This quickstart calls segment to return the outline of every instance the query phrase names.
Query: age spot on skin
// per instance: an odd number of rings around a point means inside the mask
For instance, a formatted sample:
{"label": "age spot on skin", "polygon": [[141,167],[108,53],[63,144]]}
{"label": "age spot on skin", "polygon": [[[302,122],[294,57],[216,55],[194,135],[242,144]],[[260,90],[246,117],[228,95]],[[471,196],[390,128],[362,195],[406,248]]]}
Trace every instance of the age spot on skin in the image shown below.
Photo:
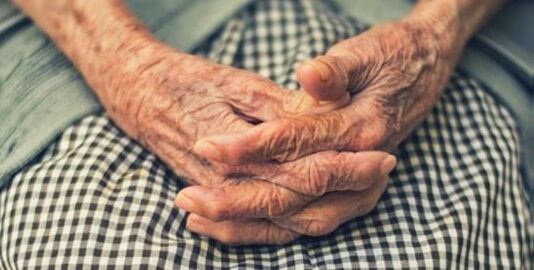
{"label": "age spot on skin", "polygon": [[96,43],[98,44],[96,44],[93,46],[93,50],[98,53],[101,52],[101,48],[100,44]]}
{"label": "age spot on skin", "polygon": [[74,7],[73,12],[74,18],[77,23],[79,24],[83,24],[86,20],[85,15],[79,10],[75,8]]}

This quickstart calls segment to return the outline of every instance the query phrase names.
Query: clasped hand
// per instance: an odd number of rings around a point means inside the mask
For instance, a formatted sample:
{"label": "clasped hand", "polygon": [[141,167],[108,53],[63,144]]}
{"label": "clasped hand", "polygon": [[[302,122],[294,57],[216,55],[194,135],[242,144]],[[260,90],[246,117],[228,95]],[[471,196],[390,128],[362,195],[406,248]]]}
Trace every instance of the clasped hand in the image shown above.
{"label": "clasped hand", "polygon": [[[302,235],[316,236],[329,233],[345,222],[372,210],[386,187],[389,174],[396,164],[396,158],[386,152],[398,144],[424,117],[436,101],[444,87],[452,69],[452,64],[444,60],[434,37],[421,26],[407,23],[395,23],[374,28],[364,34],[338,43],[324,55],[303,64],[297,69],[297,76],[304,91],[289,91],[254,73],[216,64],[202,58],[177,52],[160,44],[145,51],[146,59],[134,67],[118,68],[120,75],[126,79],[109,86],[118,88],[108,108],[109,114],[121,127],[151,150],[191,185],[180,191],[176,199],[177,206],[191,213],[186,221],[188,229],[228,244],[284,244]],[[428,42],[412,42],[423,35]],[[119,89],[130,89],[127,93]]]}

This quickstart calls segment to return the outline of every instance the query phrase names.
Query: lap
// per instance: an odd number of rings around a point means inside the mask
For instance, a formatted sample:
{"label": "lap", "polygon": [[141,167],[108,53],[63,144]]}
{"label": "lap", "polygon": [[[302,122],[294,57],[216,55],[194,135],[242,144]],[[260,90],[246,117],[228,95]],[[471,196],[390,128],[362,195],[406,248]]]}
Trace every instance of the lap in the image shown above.
{"label": "lap", "polygon": [[[184,230],[186,213],[173,205],[174,197],[182,186],[179,176],[175,175],[156,157],[127,137],[104,115],[89,116],[66,130],[33,164],[14,176],[10,184],[0,191],[0,268],[71,267],[94,266],[184,268],[222,267],[373,268],[409,266],[422,268],[451,266],[456,268],[501,266],[516,268],[527,259],[527,245],[528,210],[523,195],[519,172],[519,142],[515,124],[508,111],[487,94],[478,82],[462,74],[455,74],[446,92],[427,120],[396,150],[399,161],[389,186],[374,211],[363,217],[350,221],[329,235],[318,238],[303,238],[285,246],[229,247]],[[295,87],[294,66],[299,62],[321,52],[337,39],[352,35],[363,29],[357,22],[342,17],[316,3],[283,1],[254,5],[231,22],[204,50],[215,61],[254,70],[288,87]]]}

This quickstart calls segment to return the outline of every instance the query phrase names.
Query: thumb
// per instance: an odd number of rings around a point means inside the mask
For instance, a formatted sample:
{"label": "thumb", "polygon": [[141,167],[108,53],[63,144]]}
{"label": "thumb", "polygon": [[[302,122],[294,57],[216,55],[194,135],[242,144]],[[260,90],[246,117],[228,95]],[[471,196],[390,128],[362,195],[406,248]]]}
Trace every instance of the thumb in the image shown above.
{"label": "thumb", "polygon": [[297,69],[297,78],[302,87],[309,95],[318,100],[325,101],[332,101],[346,104],[350,98],[348,69],[344,59],[338,56],[328,55],[322,55],[301,64]]}

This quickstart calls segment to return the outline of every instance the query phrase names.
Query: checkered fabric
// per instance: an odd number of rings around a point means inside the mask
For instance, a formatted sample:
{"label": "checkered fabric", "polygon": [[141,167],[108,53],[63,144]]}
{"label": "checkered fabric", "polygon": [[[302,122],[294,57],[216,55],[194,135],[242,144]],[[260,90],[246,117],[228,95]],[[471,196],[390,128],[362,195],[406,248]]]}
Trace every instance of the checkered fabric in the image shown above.
{"label": "checkered fabric", "polygon": [[[390,184],[375,210],[363,217],[350,221],[329,235],[317,238],[305,237],[284,246],[229,247],[184,230],[186,213],[174,207],[173,199],[182,186],[179,176],[175,176],[161,161],[134,141],[125,136],[104,114],[89,116],[69,128],[32,164],[13,177],[11,183],[0,191],[0,269],[122,269],[223,268],[370,269],[397,268],[424,269],[432,268],[449,269],[520,269],[529,267],[530,238],[529,227],[532,223],[524,196],[519,173],[518,134],[510,113],[487,94],[478,82],[462,74],[455,74],[443,97],[428,119],[397,149],[398,166],[391,176]],[[203,49],[212,60],[258,72],[287,87],[297,88],[294,71],[299,62],[323,52],[333,43],[361,32],[364,27],[354,20],[343,17],[327,2],[273,0],[256,2],[230,21]]]}

